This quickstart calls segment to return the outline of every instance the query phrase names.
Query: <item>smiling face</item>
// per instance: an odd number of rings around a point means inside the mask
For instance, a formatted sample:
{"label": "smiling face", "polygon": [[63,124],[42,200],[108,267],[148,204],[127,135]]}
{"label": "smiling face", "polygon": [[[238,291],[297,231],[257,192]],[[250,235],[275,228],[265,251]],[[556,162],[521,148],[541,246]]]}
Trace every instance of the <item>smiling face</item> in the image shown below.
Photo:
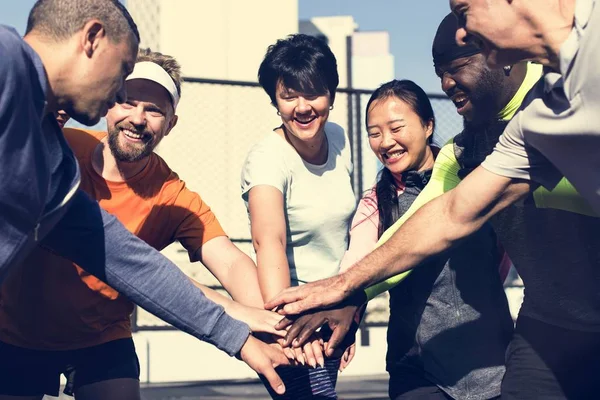
{"label": "smiling face", "polygon": [[419,171],[424,169],[428,161],[429,150],[428,141],[433,132],[433,121],[429,121],[424,124],[419,116],[410,105],[394,96],[390,96],[373,101],[367,111],[367,126],[370,147],[381,163],[395,175],[399,175],[406,171]]}
{"label": "smiling face", "polygon": [[442,89],[455,105],[458,113],[468,121],[486,120],[491,116],[495,115],[499,110],[500,95],[503,85],[504,74],[502,70],[491,70],[486,64],[485,58],[481,53],[471,56],[458,58],[449,62],[436,66],[435,72],[441,80]]}
{"label": "smiling face", "polygon": [[287,88],[279,81],[276,90],[276,105],[287,133],[304,142],[309,141],[324,133],[324,128],[328,118],[331,102],[329,94],[300,93],[292,89]]}
{"label": "smiling face", "polygon": [[457,17],[459,21],[459,28],[456,34],[457,41],[470,40],[480,46],[487,62],[490,67],[500,67],[535,58],[535,52],[532,50],[535,44],[535,36],[527,22],[526,16],[519,14],[520,9],[510,1],[504,0],[450,0],[450,6],[452,11]]}
{"label": "smiling face", "polygon": [[154,82],[143,79],[134,79],[126,82],[127,92],[127,101],[122,104],[116,104],[106,115],[108,130],[108,143],[111,151],[117,161],[126,162],[136,162],[148,157],[160,142],[170,131],[175,125],[177,121],[177,116],[175,116],[170,96],[166,89]]}

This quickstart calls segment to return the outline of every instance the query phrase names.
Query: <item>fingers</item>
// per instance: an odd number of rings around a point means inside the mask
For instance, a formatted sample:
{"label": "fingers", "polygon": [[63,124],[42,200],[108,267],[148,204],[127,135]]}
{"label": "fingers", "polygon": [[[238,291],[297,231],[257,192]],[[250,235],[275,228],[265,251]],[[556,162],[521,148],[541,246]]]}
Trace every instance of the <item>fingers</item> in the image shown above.
{"label": "fingers", "polygon": [[299,347],[299,346],[304,343],[296,343],[295,341],[298,335],[302,329],[303,328],[303,324],[304,318],[300,317],[294,321],[291,327],[287,330],[287,335],[286,333],[284,344],[289,347],[292,343],[296,345],[293,347]]}
{"label": "fingers", "polygon": [[283,353],[280,349],[275,349],[250,335],[240,351],[240,357],[254,370],[265,377],[275,392],[282,395],[285,391],[285,387],[282,380],[276,372],[274,368],[279,365],[289,365],[289,361],[285,357]]}
{"label": "fingers", "polygon": [[264,313],[255,326],[251,326],[253,333],[267,333],[273,335],[277,337],[286,337],[287,331],[283,329],[277,329],[276,325],[280,317],[276,314],[268,311],[260,310],[260,312]]}
{"label": "fingers", "polygon": [[323,343],[321,339],[316,339],[318,340],[314,340],[306,346],[310,345],[312,348],[314,356],[319,366],[324,367],[324,366]]}
{"label": "fingers", "polygon": [[334,351],[344,339],[350,327],[343,325],[337,325],[333,330],[333,332],[326,346],[326,355],[329,357],[333,355]]}
{"label": "fingers", "polygon": [[306,360],[307,364],[314,368],[316,368],[317,363],[315,355],[313,351],[313,348],[311,343],[306,343],[303,347],[304,353]]}
{"label": "fingers", "polygon": [[261,311],[268,314],[265,318],[265,325],[264,329],[269,329],[265,331],[279,337],[286,337],[287,332],[284,328],[280,328],[277,326],[281,317],[276,313],[268,311]]}
{"label": "fingers", "polygon": [[283,317],[282,319],[275,324],[275,329],[283,330],[294,323],[294,319],[289,318],[287,317]]}
{"label": "fingers", "polygon": [[338,369],[340,373],[346,368],[348,355],[347,352],[348,354],[349,349],[346,349],[346,350],[342,355],[340,362],[339,369]]}
{"label": "fingers", "polygon": [[[293,343],[294,346],[298,346],[301,345],[311,338],[312,335],[327,321],[325,312],[321,312],[315,315],[307,315],[299,318],[298,323],[301,319],[303,323],[299,326],[300,330],[298,333],[297,337]],[[289,344],[289,332],[286,339]],[[293,328],[297,324],[294,324]]]}
{"label": "fingers", "polygon": [[285,386],[282,380],[279,376],[275,370],[273,366],[265,366],[260,373],[266,378],[270,385],[276,393],[281,395],[285,393]]}
{"label": "fingers", "polygon": [[291,349],[294,354],[295,358],[298,362],[304,366],[306,362],[301,348],[293,348]]}
{"label": "fingers", "polygon": [[270,351],[269,352],[269,358],[271,359],[271,363],[273,367],[276,367],[282,365],[290,365],[290,361],[288,357],[284,354],[284,349],[277,348],[277,349],[270,347],[269,346]]}
{"label": "fingers", "polygon": [[298,287],[293,287],[285,289],[273,298],[265,303],[265,309],[270,310],[281,306],[290,303],[294,302],[303,298],[302,294],[303,286]]}
{"label": "fingers", "polygon": [[320,307],[319,303],[314,301],[311,296],[311,298],[305,298],[287,302],[284,307],[279,310],[281,314],[286,315],[295,315],[318,308]]}
{"label": "fingers", "polygon": [[274,327],[270,325],[265,325],[263,333],[264,332],[269,333],[278,337],[282,337],[283,338],[286,336],[287,332],[286,330],[278,330]]}
{"label": "fingers", "polygon": [[350,363],[354,357],[356,350],[356,346],[357,345],[353,344],[351,346],[346,349],[342,357],[340,367],[340,372],[347,368],[347,367]]}
{"label": "fingers", "polygon": [[294,361],[296,360],[296,356],[294,351],[290,348],[284,347],[283,350],[285,356],[287,357],[288,361]]}
{"label": "fingers", "polygon": [[288,329],[285,342],[287,346],[299,347],[303,345],[310,337],[325,321],[319,313],[314,315],[305,315],[298,318],[294,321],[292,326]]}
{"label": "fingers", "polygon": [[290,348],[288,347],[284,347],[285,343],[283,338],[274,338],[279,346],[280,346],[285,356],[287,357],[288,361],[296,361],[296,355],[294,351]]}

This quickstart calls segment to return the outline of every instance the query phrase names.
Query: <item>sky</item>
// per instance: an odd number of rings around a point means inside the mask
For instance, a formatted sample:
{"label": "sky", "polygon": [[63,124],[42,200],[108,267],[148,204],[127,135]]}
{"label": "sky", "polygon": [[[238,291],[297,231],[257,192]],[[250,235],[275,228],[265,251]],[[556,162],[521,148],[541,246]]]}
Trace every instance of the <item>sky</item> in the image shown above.
{"label": "sky", "polygon": [[299,19],[303,20],[318,16],[334,16],[351,15],[357,23],[360,31],[371,31],[384,30],[390,33],[390,52],[395,56],[395,77],[399,79],[411,79],[421,86],[427,93],[441,93],[440,82],[434,72],[431,54],[431,46],[437,27],[442,20],[450,11],[448,0],[299,0]]}
{"label": "sky", "polygon": [[[425,89],[429,93],[441,93],[439,79],[435,76],[431,58],[431,45],[437,26],[449,11],[448,0],[442,0],[367,0],[298,0],[299,6],[299,18],[303,20],[318,16],[332,16],[349,15],[353,16],[361,31],[369,31],[384,30],[390,33],[390,52],[395,56],[395,66],[396,78],[413,80]],[[0,0],[0,23],[13,26],[23,35],[28,13],[35,0]]]}

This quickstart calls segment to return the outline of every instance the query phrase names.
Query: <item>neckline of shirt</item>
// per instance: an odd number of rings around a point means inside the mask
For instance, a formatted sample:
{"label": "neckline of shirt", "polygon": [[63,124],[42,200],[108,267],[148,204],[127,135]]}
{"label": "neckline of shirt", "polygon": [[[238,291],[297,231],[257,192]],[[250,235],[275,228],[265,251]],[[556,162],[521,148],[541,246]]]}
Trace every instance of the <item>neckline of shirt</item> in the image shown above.
{"label": "neckline of shirt", "polygon": [[[150,158],[143,169],[135,175],[123,181],[114,181],[106,179],[99,173],[95,169],[93,165],[93,155],[96,150],[96,145],[90,151],[85,162],[86,169],[87,169],[94,179],[105,183],[108,188],[115,189],[120,189],[122,190],[128,188],[137,183],[148,176],[153,164],[154,164],[156,155],[153,153],[149,156]],[[108,135],[105,131],[99,140],[103,140]]]}
{"label": "neckline of shirt", "polygon": [[328,144],[327,155],[327,159],[325,163],[321,164],[313,164],[303,159],[296,149],[292,145],[273,130],[271,134],[276,137],[277,142],[281,144],[289,152],[299,159],[309,170],[313,170],[317,171],[322,170],[329,166],[333,158],[332,151],[332,142],[330,137],[326,129],[324,132]]}

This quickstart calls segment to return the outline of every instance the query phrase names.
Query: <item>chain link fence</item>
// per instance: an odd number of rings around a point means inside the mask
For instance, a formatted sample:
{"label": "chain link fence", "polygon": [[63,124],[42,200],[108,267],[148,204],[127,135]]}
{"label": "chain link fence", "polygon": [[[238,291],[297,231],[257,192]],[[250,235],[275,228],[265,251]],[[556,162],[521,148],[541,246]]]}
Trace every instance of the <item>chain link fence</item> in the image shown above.
{"label": "chain link fence", "polygon": [[[182,88],[182,96],[178,109],[179,120],[177,125],[156,150],[186,183],[190,189],[198,192],[215,213],[228,235],[243,251],[252,256],[252,252],[247,213],[241,197],[240,176],[242,165],[249,150],[262,136],[282,124],[274,108],[269,103],[269,98],[257,83],[190,78],[186,78]],[[365,126],[365,109],[371,90],[339,89],[329,119],[345,129],[350,139],[354,166],[353,187],[358,200],[362,194],[374,184],[380,166],[369,146]],[[433,142],[440,146],[462,129],[462,123],[453,104],[444,95],[430,95],[437,121]],[[190,276],[196,280],[225,294],[219,283],[201,263],[190,263],[184,249],[177,243],[162,251]],[[365,321],[366,326],[386,325],[388,317],[388,297],[386,293],[369,303]],[[141,309],[137,309],[132,317],[134,330],[157,330],[174,329],[162,321]]]}

